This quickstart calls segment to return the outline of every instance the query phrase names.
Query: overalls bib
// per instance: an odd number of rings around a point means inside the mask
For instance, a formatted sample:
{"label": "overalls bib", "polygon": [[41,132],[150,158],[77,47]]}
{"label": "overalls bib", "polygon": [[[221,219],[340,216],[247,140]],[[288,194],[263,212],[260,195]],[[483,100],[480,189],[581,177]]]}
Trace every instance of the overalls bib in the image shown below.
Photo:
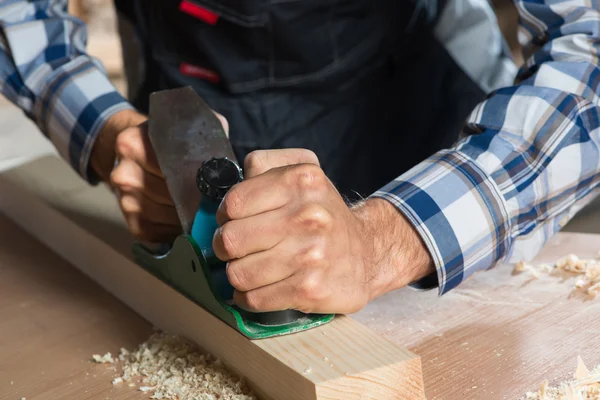
{"label": "overalls bib", "polygon": [[[453,145],[469,112],[484,98],[484,93],[457,65],[430,32],[437,16],[407,1],[394,0],[116,0],[117,11],[126,23],[121,25],[124,42],[124,56],[132,103],[142,112],[148,113],[148,96],[153,91],[191,85],[212,108],[228,118],[232,146],[240,162],[253,150],[297,147],[311,149],[316,153],[326,174],[348,200],[368,195],[438,150]],[[139,46],[127,47],[133,38],[139,41]]]}

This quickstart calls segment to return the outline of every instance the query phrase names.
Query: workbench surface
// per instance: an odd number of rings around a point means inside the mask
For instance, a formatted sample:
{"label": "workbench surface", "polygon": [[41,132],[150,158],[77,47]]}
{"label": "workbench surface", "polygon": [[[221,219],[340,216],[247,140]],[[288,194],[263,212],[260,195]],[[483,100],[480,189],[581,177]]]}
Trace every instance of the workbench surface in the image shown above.
{"label": "workbench surface", "polygon": [[[545,377],[552,382],[570,378],[575,368],[577,355],[581,355],[589,367],[600,363],[600,347],[598,341],[600,298],[592,300],[574,290],[572,281],[549,277],[532,280],[527,273],[512,277],[512,267],[505,265],[494,270],[478,274],[450,293],[438,299],[436,291],[419,292],[408,289],[381,297],[352,317],[395,342],[408,348],[422,357],[427,399],[517,399],[528,390],[535,390]],[[120,347],[131,349],[148,337],[151,326],[78,271],[0,214],[0,280],[2,288],[0,298],[0,399],[126,399],[145,399],[149,396],[123,385],[114,386],[110,383],[115,371],[91,361],[91,354],[118,353]],[[540,260],[551,262],[569,251],[587,257],[594,257],[600,244],[598,236],[562,232],[540,254]]]}
{"label": "workbench surface", "polygon": [[112,381],[115,372],[105,365],[92,362],[92,355],[110,353],[118,355],[120,348],[133,349],[151,334],[152,328],[148,323],[64,260],[23,231],[0,213],[0,309],[0,400],[65,400],[104,399],[119,400],[148,399],[149,396],[125,385],[113,386]]}
{"label": "workbench surface", "polygon": [[[450,292],[439,298],[437,291],[420,292],[404,289],[377,299],[353,317],[394,342],[401,344],[422,357],[426,392],[429,400],[475,399],[479,400],[518,399],[528,391],[537,391],[541,382],[546,378],[551,385],[573,378],[579,354],[589,368],[600,364],[600,344],[598,339],[600,330],[600,295],[594,301],[584,292],[574,287],[576,280],[572,275],[552,276],[543,273],[538,280],[526,272],[513,276],[513,266],[501,265],[494,269],[479,273]],[[571,233],[558,233],[545,247],[531,264],[552,263],[571,252],[582,258],[595,258],[600,248],[600,235]]]}
{"label": "workbench surface", "polygon": [[[381,297],[351,317],[398,344],[418,354],[422,359],[426,392],[429,400],[482,399],[518,399],[528,391],[535,391],[546,377],[552,385],[572,377],[579,354],[590,368],[600,364],[600,349],[597,338],[600,327],[600,297],[594,300],[574,289],[575,277],[562,278],[542,275],[539,279],[532,279],[528,273],[513,276],[511,265],[502,265],[492,270],[479,273],[446,295],[438,297],[437,291],[421,292],[406,288]],[[115,371],[90,361],[92,354],[118,353],[120,347],[133,348],[149,336],[151,326],[74,268],[29,236],[0,214],[0,364],[0,400],[28,399],[147,399],[148,395],[122,384],[115,388],[111,383]],[[36,190],[56,208],[121,252],[128,252],[129,245],[116,203],[109,193],[101,188],[90,188],[68,176],[69,172],[52,160],[42,161],[6,176]],[[533,263],[551,263],[570,252],[584,258],[595,258],[600,248],[600,235],[561,233],[551,240]],[[51,183],[41,175],[40,170],[62,178]]]}

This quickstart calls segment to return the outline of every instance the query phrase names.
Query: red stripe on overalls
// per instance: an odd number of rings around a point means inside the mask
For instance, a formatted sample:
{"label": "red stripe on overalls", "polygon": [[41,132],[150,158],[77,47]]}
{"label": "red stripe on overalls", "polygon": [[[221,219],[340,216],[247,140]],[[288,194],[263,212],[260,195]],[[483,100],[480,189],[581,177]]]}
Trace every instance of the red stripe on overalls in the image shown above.
{"label": "red stripe on overalls", "polygon": [[197,18],[211,25],[215,25],[219,18],[218,15],[198,5],[186,0],[183,0],[179,6],[179,10],[187,14]]}
{"label": "red stripe on overalls", "polygon": [[218,83],[220,78],[218,74],[213,71],[197,66],[185,63],[180,63],[180,72],[185,75],[207,80],[213,83]]}

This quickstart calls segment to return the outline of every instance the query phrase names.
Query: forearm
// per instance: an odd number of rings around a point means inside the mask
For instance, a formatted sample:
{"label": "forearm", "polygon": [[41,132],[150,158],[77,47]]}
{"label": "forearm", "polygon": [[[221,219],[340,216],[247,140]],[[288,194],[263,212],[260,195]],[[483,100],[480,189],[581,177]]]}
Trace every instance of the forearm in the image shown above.
{"label": "forearm", "polygon": [[[600,52],[600,10],[597,3],[579,0],[545,1],[520,0],[516,2],[529,43],[525,48],[527,59],[517,78],[519,85],[498,91],[472,113],[469,122],[478,126],[485,132],[469,140],[459,149],[482,165],[492,165],[499,157],[502,161],[501,168],[486,168],[503,192],[509,214],[511,230],[503,260],[511,262],[531,259],[539,252],[548,239],[563,227],[574,214],[597,195],[600,175],[599,97],[600,83],[596,78],[600,72],[599,58]],[[512,153],[506,152],[507,144],[512,146]],[[485,137],[489,131],[498,135],[488,135],[491,140]],[[503,117],[497,110],[505,110]],[[489,154],[485,148],[493,149]]]}
{"label": "forearm", "polygon": [[435,270],[433,262],[429,253],[421,238],[409,221],[390,203],[382,199],[371,199],[360,203],[352,208],[355,214],[362,222],[364,237],[367,241],[366,246],[368,250],[365,256],[368,264],[372,266],[368,284],[370,288],[371,299],[375,298],[382,294],[398,289],[432,274]]}
{"label": "forearm", "polygon": [[0,4],[0,92],[22,109],[26,114],[52,142],[60,153],[82,177],[94,183],[98,177],[89,174],[89,160],[96,138],[107,120],[120,111],[133,108],[118,92],[108,79],[101,65],[85,53],[86,36],[82,21],[66,14],[66,0],[40,1],[8,0]]}
{"label": "forearm", "polygon": [[[383,188],[372,196],[386,199],[408,218],[420,234],[434,261],[441,294],[457,286],[476,271],[488,269],[503,261],[533,258],[551,236],[559,230],[570,217],[597,194],[600,174],[600,114],[598,95],[600,88],[597,44],[600,39],[600,12],[583,1],[572,0],[561,2],[520,2],[519,7],[532,39],[531,51],[536,43],[541,44],[528,60],[520,75],[518,85],[497,90],[474,110],[468,121],[469,136],[450,149],[439,152]],[[418,286],[428,288],[433,287],[422,281]]]}

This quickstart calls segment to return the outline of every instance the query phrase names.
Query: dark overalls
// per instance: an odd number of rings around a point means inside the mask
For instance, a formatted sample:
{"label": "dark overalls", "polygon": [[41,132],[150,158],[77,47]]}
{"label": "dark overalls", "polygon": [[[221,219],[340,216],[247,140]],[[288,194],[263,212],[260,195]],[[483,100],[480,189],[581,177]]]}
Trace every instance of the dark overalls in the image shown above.
{"label": "dark overalls", "polygon": [[142,61],[138,70],[127,69],[128,79],[134,88],[129,100],[143,112],[148,113],[148,96],[153,91],[190,85],[217,111],[229,120],[231,142],[240,162],[251,150],[297,147],[312,149],[317,155],[325,172],[344,196],[352,200],[358,195],[367,196],[441,148],[449,147],[456,139],[465,119],[476,104],[484,98],[484,93],[466,76],[431,34],[437,12],[415,6],[411,1],[390,0],[116,0],[117,11],[131,23],[140,40],[141,54],[125,48],[123,57]]}

